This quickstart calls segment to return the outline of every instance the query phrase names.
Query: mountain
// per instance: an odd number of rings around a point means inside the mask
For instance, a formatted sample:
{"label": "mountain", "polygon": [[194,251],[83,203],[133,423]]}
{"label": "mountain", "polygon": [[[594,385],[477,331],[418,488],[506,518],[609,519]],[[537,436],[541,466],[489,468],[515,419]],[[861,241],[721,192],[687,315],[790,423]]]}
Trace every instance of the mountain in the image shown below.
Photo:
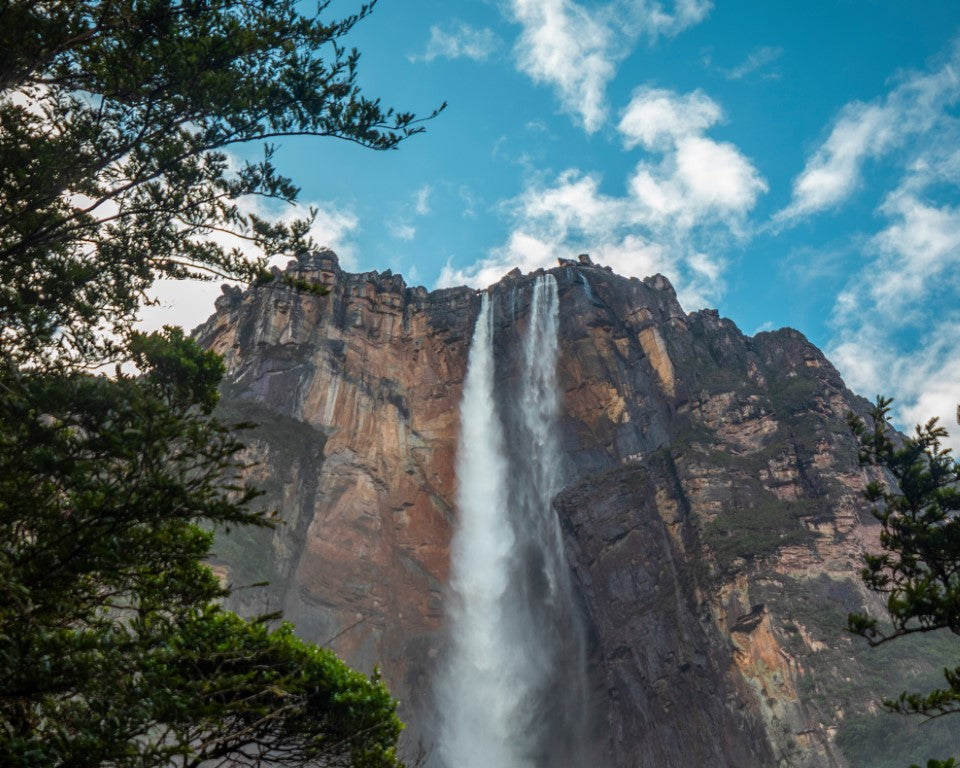
{"label": "mountain", "polygon": [[[783,329],[747,337],[714,310],[685,313],[665,277],[624,278],[584,258],[532,276],[513,271],[483,296],[468,287],[427,292],[388,272],[346,273],[329,250],[292,261],[287,270],[295,279],[328,287],[326,296],[269,285],[244,290],[225,287],[212,317],[194,333],[201,343],[226,358],[221,415],[260,425],[246,435],[251,473],[284,520],[275,531],[237,531],[218,537],[216,569],[236,587],[231,606],[248,615],[281,609],[304,638],[329,645],[361,670],[379,665],[408,723],[406,750],[426,752],[428,766],[443,749],[445,713],[440,681],[449,680],[460,596],[451,586],[451,544],[458,532],[458,443],[468,359],[482,307],[490,306],[492,414],[504,431],[506,469],[516,487],[529,461],[517,430],[537,285],[555,285],[557,414],[554,427],[560,481],[549,507],[560,541],[582,660],[585,762],[617,768],[791,766],[806,768],[899,766],[960,751],[960,739],[945,721],[925,725],[879,711],[878,700],[937,681],[945,664],[956,665],[956,649],[940,634],[874,649],[844,631],[848,611],[883,610],[857,577],[863,551],[877,543],[878,529],[860,493],[867,479],[845,421],[848,410],[864,413],[868,403],[849,391],[829,361],[796,330]],[[576,670],[547,632],[542,655],[550,685],[530,688],[524,707],[549,721]],[[564,729],[531,720],[530,766],[564,763]],[[541,561],[519,550],[506,560],[520,592],[535,584]],[[242,587],[269,580],[267,588]]]}

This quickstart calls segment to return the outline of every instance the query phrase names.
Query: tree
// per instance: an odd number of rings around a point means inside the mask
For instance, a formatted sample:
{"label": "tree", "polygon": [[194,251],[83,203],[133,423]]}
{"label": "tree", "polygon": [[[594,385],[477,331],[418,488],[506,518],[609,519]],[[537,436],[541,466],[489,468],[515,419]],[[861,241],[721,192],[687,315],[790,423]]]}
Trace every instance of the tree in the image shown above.
{"label": "tree", "polygon": [[[875,646],[908,635],[945,629],[960,636],[960,465],[941,444],[947,433],[935,418],[916,428],[915,435],[900,440],[888,422],[891,399],[879,397],[870,414],[871,426],[852,413],[847,418],[859,444],[861,462],[882,467],[894,482],[870,481],[865,490],[865,497],[877,506],[873,513],[881,523],[881,553],[866,555],[861,575],[868,588],[885,596],[890,627],[881,626],[879,619],[861,614],[850,614],[849,629]],[[883,703],[892,712],[936,717],[960,713],[960,666],[944,670],[946,686],[926,693],[906,693]],[[957,764],[953,758],[944,762],[931,760],[927,768],[951,768]]]}
{"label": "tree", "polygon": [[[0,764],[13,767],[44,766],[356,765],[377,768],[398,765],[396,704],[378,678],[355,674],[329,652],[298,641],[286,625],[270,630],[269,617],[247,622],[217,607],[225,591],[205,563],[216,526],[272,526],[272,517],[249,506],[258,493],[245,483],[236,428],[212,415],[223,364],[175,329],[148,335],[136,333],[132,321],[156,277],[229,277],[256,281],[263,290],[291,290],[264,271],[266,257],[309,249],[308,219],[285,225],[247,212],[242,203],[249,195],[293,203],[297,187],[274,170],[269,142],[260,161],[239,163],[226,152],[235,145],[294,134],[337,137],[378,150],[391,149],[423,128],[414,115],[384,108],[356,87],[358,56],[340,41],[372,8],[367,4],[346,19],[326,21],[326,2],[311,16],[301,15],[294,0],[110,0],[67,2],[0,0]],[[257,260],[210,237],[228,232],[258,248]],[[133,363],[138,372],[100,373],[105,363]]]}
{"label": "tree", "polygon": [[339,41],[372,9],[372,2],[345,19],[325,21],[323,1],[314,16],[302,16],[295,0],[91,0],[80,1],[4,0],[0,2],[0,277],[0,317],[7,354],[37,354],[51,344],[60,357],[69,352],[83,360],[117,353],[105,348],[104,327],[122,335],[127,331],[146,289],[156,277],[263,277],[263,260],[248,261],[241,249],[224,247],[208,235],[228,232],[256,247],[263,257],[310,248],[307,219],[285,225],[247,212],[239,203],[252,196],[293,203],[298,191],[291,180],[278,174],[271,161],[275,147],[265,142],[262,160],[240,162],[225,153],[234,146],[296,135],[336,137],[378,150],[391,149],[423,128],[413,113],[393,111],[364,96],[356,84],[358,52],[346,50]]}
{"label": "tree", "polygon": [[214,354],[200,350],[176,328],[161,334],[131,336],[130,351],[141,372],[139,376],[35,375],[25,372],[3,377],[0,402],[0,764],[7,766],[200,766],[204,760],[230,760],[233,765],[396,765],[393,747],[400,730],[393,701],[381,683],[353,672],[331,654],[296,640],[286,626],[270,633],[263,622],[245,622],[215,606],[225,592],[204,562],[213,539],[206,525],[269,525],[269,518],[247,508],[256,492],[243,484],[235,454],[240,445],[232,428],[211,417],[223,364]]}

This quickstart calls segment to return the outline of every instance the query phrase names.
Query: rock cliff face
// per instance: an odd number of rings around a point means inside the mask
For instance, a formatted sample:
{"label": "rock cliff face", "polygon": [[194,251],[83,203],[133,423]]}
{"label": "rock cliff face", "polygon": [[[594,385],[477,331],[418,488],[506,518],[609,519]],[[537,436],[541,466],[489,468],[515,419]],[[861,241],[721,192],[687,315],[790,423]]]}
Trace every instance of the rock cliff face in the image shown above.
{"label": "rock cliff face", "polygon": [[[560,379],[564,414],[561,426],[568,482],[555,501],[589,642],[589,672],[602,765],[612,768],[676,766],[893,766],[960,748],[956,734],[878,714],[874,701],[935,676],[950,656],[940,638],[881,651],[843,633],[847,612],[872,605],[857,577],[861,554],[877,536],[859,492],[866,480],[843,417],[866,403],[849,392],[828,360],[799,333],[788,329],[746,337],[713,310],[685,314],[666,278],[626,279],[586,262],[553,268],[560,295]],[[240,589],[233,606],[247,614],[282,609],[305,638],[328,644],[361,669],[380,666],[409,724],[408,750],[431,749],[432,676],[445,645],[444,606],[453,525],[458,408],[479,297],[466,287],[428,293],[389,273],[344,274],[329,250],[303,258],[287,267],[297,278],[329,287],[325,297],[281,288],[225,289],[214,316],[196,331],[201,343],[225,355],[228,371],[223,390],[223,415],[259,423],[247,438],[254,475],[285,522],[273,532],[239,532],[219,538],[217,565],[235,586],[269,579],[268,589]],[[511,350],[528,317],[531,278],[515,272],[490,289],[496,312],[497,376],[505,381],[517,376]]]}

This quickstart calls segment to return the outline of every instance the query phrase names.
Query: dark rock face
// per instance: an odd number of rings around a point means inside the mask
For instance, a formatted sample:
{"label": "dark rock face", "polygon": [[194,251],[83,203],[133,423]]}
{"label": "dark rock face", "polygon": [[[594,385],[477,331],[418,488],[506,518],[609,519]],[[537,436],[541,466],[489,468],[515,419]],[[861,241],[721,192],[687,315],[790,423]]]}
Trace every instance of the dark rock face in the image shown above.
{"label": "dark rock face", "polygon": [[566,524],[575,574],[581,589],[587,622],[593,631],[595,675],[611,730],[608,737],[611,765],[653,765],[669,756],[675,765],[767,766],[776,764],[761,718],[751,705],[750,692],[733,669],[728,644],[698,595],[696,575],[685,553],[696,548],[696,534],[689,516],[677,517],[681,541],[675,543],[648,490],[657,486],[658,478],[671,475],[660,460],[645,466],[631,465],[594,476],[561,494],[557,506]]}
{"label": "dark rock face", "polygon": [[[960,747],[956,736],[926,728],[920,739],[906,723],[877,716],[872,701],[913,684],[878,673],[878,663],[899,666],[843,632],[846,613],[872,604],[856,577],[861,555],[877,536],[859,493],[866,480],[844,421],[846,411],[864,409],[823,355],[797,332],[788,329],[746,337],[713,310],[685,314],[666,278],[625,279],[585,259],[555,268],[561,311],[559,371],[567,484],[555,501],[589,639],[591,684],[604,766],[630,768],[677,765],[838,767],[906,764]],[[270,579],[269,589],[236,591],[233,606],[248,614],[281,608],[307,639],[327,643],[360,669],[379,664],[409,724],[409,745],[431,746],[431,676],[444,647],[443,606],[453,523],[458,406],[479,297],[467,288],[428,293],[389,273],[343,274],[331,252],[320,252],[288,266],[301,279],[330,286],[323,297],[269,286],[225,293],[197,338],[226,357],[223,413],[261,423],[248,440],[254,474],[286,521],[275,532],[237,533],[219,540],[217,565],[235,585]],[[496,310],[497,376],[507,392],[517,374],[515,350],[529,315],[531,277],[512,273],[490,290]],[[911,674],[937,671],[949,653],[930,642],[912,648]]]}

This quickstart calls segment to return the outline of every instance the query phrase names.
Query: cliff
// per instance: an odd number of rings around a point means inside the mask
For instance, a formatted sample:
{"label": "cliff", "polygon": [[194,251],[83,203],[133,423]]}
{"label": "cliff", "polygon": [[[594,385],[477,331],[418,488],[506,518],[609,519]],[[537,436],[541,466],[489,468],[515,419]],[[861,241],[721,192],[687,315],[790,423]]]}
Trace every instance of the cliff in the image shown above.
{"label": "cliff", "polygon": [[[951,656],[942,638],[874,650],[844,632],[847,612],[875,606],[857,578],[861,555],[878,534],[859,492],[866,479],[844,420],[847,411],[865,409],[823,355],[797,331],[787,329],[748,337],[713,310],[685,313],[666,278],[626,279],[594,264],[565,264],[553,270],[560,301],[559,355],[565,487],[554,501],[586,633],[589,683],[601,764],[615,768],[680,765],[826,767],[903,765],[960,748],[948,727],[924,726],[878,712],[875,701],[935,677]],[[467,287],[427,293],[388,273],[345,274],[330,251],[303,257],[287,267],[297,278],[329,287],[325,296],[281,288],[225,289],[214,315],[196,331],[200,342],[226,357],[221,414],[260,424],[246,438],[254,475],[284,519],[276,531],[237,532],[219,537],[217,566],[236,587],[268,579],[270,587],[235,591],[234,607],[249,614],[281,609],[305,638],[330,645],[356,667],[380,666],[409,724],[408,750],[431,749],[434,674],[445,647],[444,611],[454,510],[458,410],[479,296]],[[506,382],[517,376],[511,351],[529,316],[531,277],[514,272],[491,289],[498,343],[497,377]]]}

